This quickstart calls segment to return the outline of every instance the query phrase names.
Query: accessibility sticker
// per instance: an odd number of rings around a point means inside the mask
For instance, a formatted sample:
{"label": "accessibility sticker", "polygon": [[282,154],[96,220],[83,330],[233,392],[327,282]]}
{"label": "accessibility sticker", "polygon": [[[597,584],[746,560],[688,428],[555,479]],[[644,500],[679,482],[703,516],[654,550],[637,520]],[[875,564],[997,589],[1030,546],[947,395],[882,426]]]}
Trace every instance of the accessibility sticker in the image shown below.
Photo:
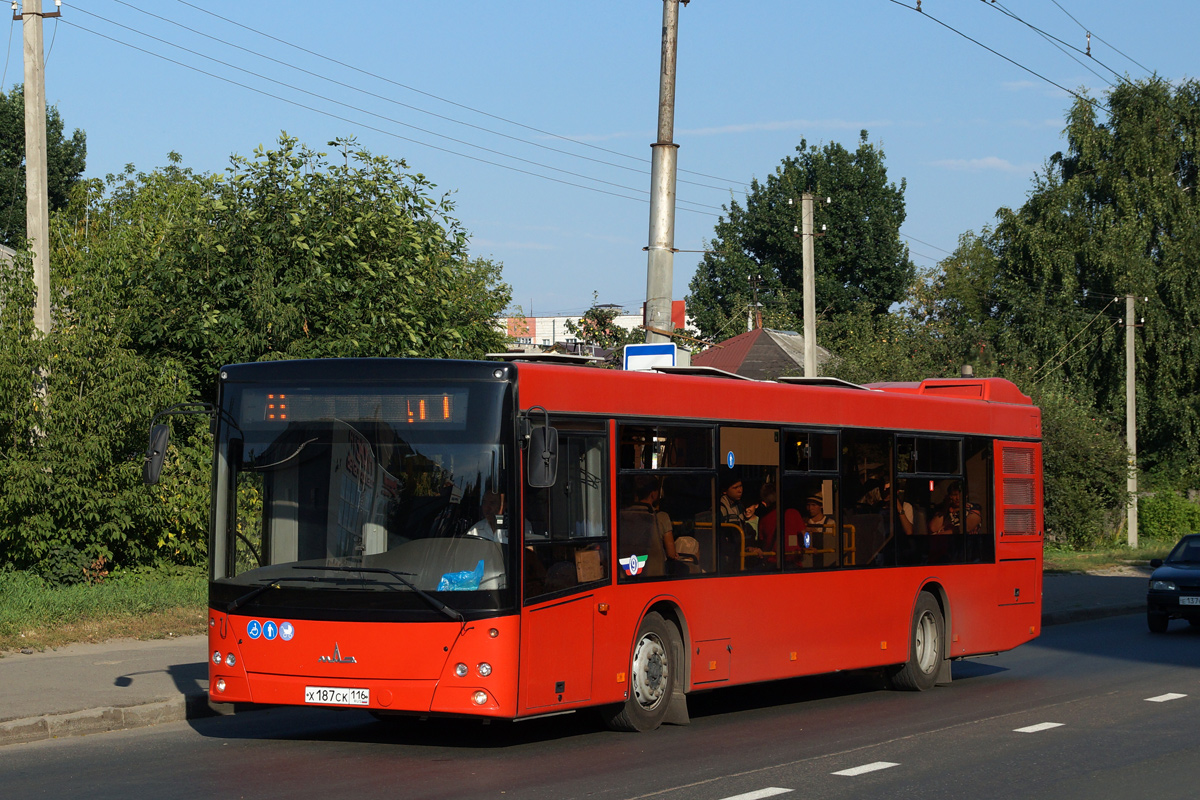
{"label": "accessibility sticker", "polygon": [[279,636],[284,641],[291,641],[295,634],[295,630],[293,624],[289,621],[285,621],[279,625]]}
{"label": "accessibility sticker", "polygon": [[250,639],[258,639],[262,632],[262,628],[261,623],[257,620],[250,620],[247,626],[247,634]]}
{"label": "accessibility sticker", "polygon": [[278,633],[278,629],[277,624],[273,621],[266,621],[263,626],[263,634],[264,638],[270,641],[275,639]]}

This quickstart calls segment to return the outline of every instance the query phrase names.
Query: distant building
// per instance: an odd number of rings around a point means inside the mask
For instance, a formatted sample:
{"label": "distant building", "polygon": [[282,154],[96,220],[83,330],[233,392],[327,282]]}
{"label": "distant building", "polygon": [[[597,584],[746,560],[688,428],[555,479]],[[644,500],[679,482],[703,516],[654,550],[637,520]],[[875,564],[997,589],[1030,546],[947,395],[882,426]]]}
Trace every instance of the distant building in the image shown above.
{"label": "distant building", "polygon": [[[758,328],[723,341],[691,357],[692,366],[708,366],[758,380],[773,380],[786,375],[803,376],[804,354],[804,337],[796,332]],[[816,349],[818,366],[830,359],[831,353],[818,345]]]}
{"label": "distant building", "polygon": [[[568,321],[578,325],[580,316],[555,315],[540,317],[504,317],[499,320],[500,325],[513,340],[515,345],[528,345],[544,348],[562,345],[573,349],[578,343],[575,336],[568,332],[566,325]],[[638,330],[644,323],[644,303],[641,310],[638,314],[619,313],[614,319],[614,323],[629,331]],[[685,302],[681,300],[672,302],[672,327],[695,331],[686,318]],[[615,306],[600,306],[610,308]]]}

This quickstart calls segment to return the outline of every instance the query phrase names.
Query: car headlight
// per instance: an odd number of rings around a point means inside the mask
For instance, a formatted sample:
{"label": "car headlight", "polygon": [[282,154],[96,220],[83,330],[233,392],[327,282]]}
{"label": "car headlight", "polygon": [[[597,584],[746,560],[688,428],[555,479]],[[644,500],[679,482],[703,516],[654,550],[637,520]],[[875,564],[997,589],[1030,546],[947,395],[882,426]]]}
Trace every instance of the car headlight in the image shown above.
{"label": "car headlight", "polygon": [[1150,583],[1150,587],[1152,591],[1177,591],[1177,587],[1174,582],[1161,580],[1152,580]]}

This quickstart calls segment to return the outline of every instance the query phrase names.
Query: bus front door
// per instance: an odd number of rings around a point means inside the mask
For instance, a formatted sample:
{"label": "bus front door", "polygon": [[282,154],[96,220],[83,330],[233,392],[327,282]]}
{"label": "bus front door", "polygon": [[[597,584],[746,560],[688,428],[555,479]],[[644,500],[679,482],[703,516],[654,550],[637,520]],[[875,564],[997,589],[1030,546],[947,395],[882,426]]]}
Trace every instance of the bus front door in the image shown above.
{"label": "bus front door", "polygon": [[590,592],[583,595],[571,596],[543,606],[525,610],[522,626],[520,680],[520,705],[522,713],[551,713],[555,706],[579,703],[591,699],[593,640],[593,623],[594,595]]}

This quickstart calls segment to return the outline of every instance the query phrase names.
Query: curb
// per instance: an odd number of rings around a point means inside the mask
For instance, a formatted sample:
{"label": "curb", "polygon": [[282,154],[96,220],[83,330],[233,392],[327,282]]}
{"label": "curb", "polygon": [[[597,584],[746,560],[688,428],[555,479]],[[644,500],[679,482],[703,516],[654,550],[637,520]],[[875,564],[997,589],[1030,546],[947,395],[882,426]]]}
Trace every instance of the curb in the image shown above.
{"label": "curb", "polygon": [[188,694],[162,701],[122,707],[101,707],[68,713],[0,721],[0,746],[25,743],[72,736],[81,736],[100,732],[131,729],[170,722],[195,719],[219,715],[223,711],[209,706],[207,694]]}
{"label": "curb", "polygon": [[1087,621],[1115,616],[1129,615],[1137,613],[1144,613],[1146,609],[1146,603],[1143,601],[1139,603],[1107,607],[1085,608],[1047,613],[1042,616],[1042,626],[1044,627],[1062,624]]}

